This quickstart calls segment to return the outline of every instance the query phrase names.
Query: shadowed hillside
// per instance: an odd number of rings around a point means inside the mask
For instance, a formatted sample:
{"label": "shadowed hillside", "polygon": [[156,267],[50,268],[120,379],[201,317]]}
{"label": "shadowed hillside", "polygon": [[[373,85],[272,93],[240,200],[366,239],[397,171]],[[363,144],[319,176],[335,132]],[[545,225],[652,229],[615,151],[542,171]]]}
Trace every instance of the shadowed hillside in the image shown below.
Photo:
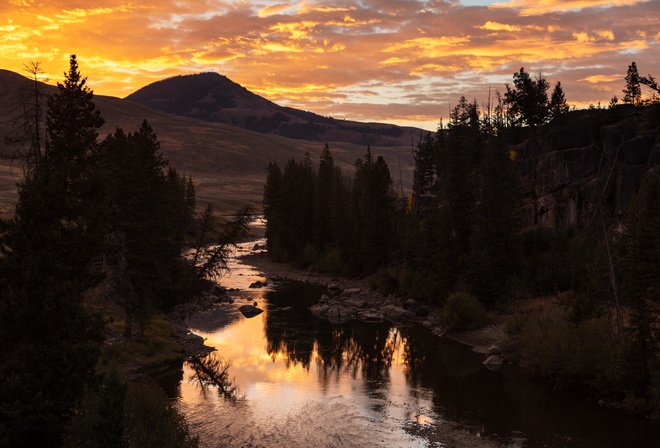
{"label": "shadowed hillside", "polygon": [[212,122],[220,122],[263,133],[279,135],[297,139],[326,142],[326,141],[347,142],[363,145],[380,146],[406,146],[410,144],[412,134],[417,138],[421,130],[380,123],[362,123],[353,121],[339,120],[292,108],[280,106],[253,93],[222,75],[215,73],[202,73],[202,74],[178,76],[159,81],[142,88],[126,98],[154,109],[178,115],[196,118]]}
{"label": "shadowed hillside", "polygon": [[[162,151],[176,169],[182,173],[193,175],[197,188],[199,205],[210,201],[222,212],[231,212],[247,203],[260,210],[265,178],[265,168],[270,161],[275,161],[282,165],[291,158],[302,159],[307,151],[316,165],[324,142],[314,142],[258,133],[221,123],[214,123],[157,111],[128,100],[98,95],[94,100],[106,122],[100,133],[101,139],[119,127],[127,132],[136,130],[145,117],[151,124],[161,143]],[[31,85],[25,77],[9,71],[0,69],[0,153],[7,154],[13,150],[4,143],[4,136],[11,134],[12,120],[20,111],[24,87]],[[397,185],[401,176],[404,189],[408,190],[412,184],[412,157],[410,143],[404,147],[372,147],[373,153],[384,157],[390,166]],[[21,176],[20,166],[15,163],[10,169],[9,161],[2,159],[0,169],[0,211],[4,215],[11,211],[11,203],[16,199],[15,183]],[[338,164],[347,169],[365,152],[367,146],[348,143],[330,143],[330,147]],[[44,93],[53,93],[56,87],[44,86]]]}

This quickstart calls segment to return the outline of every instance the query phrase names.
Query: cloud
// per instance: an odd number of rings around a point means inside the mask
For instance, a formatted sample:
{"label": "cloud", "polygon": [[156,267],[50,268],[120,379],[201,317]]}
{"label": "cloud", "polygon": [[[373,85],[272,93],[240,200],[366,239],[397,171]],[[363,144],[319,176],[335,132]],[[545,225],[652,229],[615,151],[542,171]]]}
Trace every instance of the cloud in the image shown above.
{"label": "cloud", "polygon": [[77,53],[81,68],[96,93],[124,96],[151,82],[176,74],[216,71],[274,101],[322,114],[373,121],[424,122],[431,126],[462,95],[485,99],[489,88],[501,90],[521,66],[531,73],[542,72],[553,83],[560,79],[570,105],[604,102],[623,88],[623,73],[632,60],[637,60],[641,72],[660,76],[660,17],[660,0],[589,0],[513,0],[489,6],[463,7],[458,1],[420,0],[336,0],[276,1],[140,0],[56,0],[37,2],[14,0],[0,3],[0,67],[20,72],[25,62],[40,61],[50,79],[57,82],[66,68],[69,53]]}

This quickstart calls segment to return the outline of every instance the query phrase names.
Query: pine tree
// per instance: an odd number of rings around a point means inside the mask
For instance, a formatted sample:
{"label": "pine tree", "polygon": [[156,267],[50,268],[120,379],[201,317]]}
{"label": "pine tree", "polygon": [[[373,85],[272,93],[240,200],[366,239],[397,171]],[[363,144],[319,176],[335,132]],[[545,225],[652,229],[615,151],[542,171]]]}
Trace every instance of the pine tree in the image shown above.
{"label": "pine tree", "polygon": [[532,127],[539,126],[545,122],[549,114],[547,92],[549,85],[546,79],[540,74],[533,80],[527,72],[522,67],[519,72],[513,74],[514,88],[506,84],[505,101],[509,108],[509,113],[514,123],[521,125],[526,124]]}
{"label": "pine tree", "polygon": [[517,185],[515,169],[502,139],[492,139],[486,147],[479,171],[473,222],[473,230],[470,241],[470,253],[468,279],[472,293],[485,304],[492,305],[505,298],[516,272],[515,217],[517,206]]}
{"label": "pine tree", "polygon": [[637,66],[634,61],[629,65],[625,79],[626,87],[623,91],[624,94],[623,101],[625,103],[636,105],[641,102],[641,91],[640,78]]}
{"label": "pine tree", "polygon": [[353,187],[353,196],[355,212],[355,241],[356,257],[352,261],[361,274],[374,272],[377,268],[386,264],[389,260],[395,234],[395,196],[392,189],[392,182],[388,166],[381,155],[374,161],[370,148],[367,148],[364,160],[360,159],[355,163],[356,168],[355,179]]}
{"label": "pine tree", "polygon": [[630,309],[630,326],[633,333],[632,337],[635,342],[635,355],[633,360],[642,390],[637,392],[649,399],[652,372],[657,368],[657,346],[658,340],[656,316],[660,305],[660,171],[656,169],[647,174],[630,208],[625,226],[626,230],[621,246],[623,262],[623,283],[622,288],[624,300]]}
{"label": "pine tree", "polygon": [[549,102],[550,115],[552,118],[556,118],[564,114],[569,111],[569,107],[566,101],[564,92],[560,82],[558,81],[555,86],[551,95],[550,104]]}
{"label": "pine tree", "polygon": [[4,284],[0,294],[0,377],[8,379],[0,384],[3,405],[0,409],[0,441],[7,446],[59,446],[73,408],[93,374],[99,355],[100,323],[83,308],[83,292],[94,283],[88,269],[93,251],[88,230],[89,216],[85,211],[86,171],[90,161],[89,156],[96,146],[96,130],[102,121],[92,102],[92,92],[86,89],[78,71],[76,59],[72,55],[70,69],[63,84],[58,84],[58,93],[48,100],[48,141],[39,164],[27,172],[18,189],[19,197],[13,219],[2,222],[0,278]]}

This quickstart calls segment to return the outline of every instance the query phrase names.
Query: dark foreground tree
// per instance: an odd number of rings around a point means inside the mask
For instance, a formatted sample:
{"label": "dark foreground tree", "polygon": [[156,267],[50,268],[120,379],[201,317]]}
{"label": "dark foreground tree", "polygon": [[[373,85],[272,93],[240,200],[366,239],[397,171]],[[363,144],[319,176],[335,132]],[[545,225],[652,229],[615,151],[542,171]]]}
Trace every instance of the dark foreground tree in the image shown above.
{"label": "dark foreground tree", "polygon": [[59,446],[74,405],[82,396],[84,388],[92,375],[99,356],[100,322],[88,313],[83,304],[83,293],[94,281],[88,270],[92,250],[83,200],[85,196],[85,170],[89,163],[89,157],[96,145],[96,130],[103,122],[94,106],[91,93],[80,76],[76,59],[72,55],[64,83],[58,84],[58,93],[48,100],[48,141],[43,159],[31,169],[26,170],[25,178],[18,186],[19,197],[14,217],[1,223],[0,297],[0,377],[4,379],[0,384],[0,446]]}

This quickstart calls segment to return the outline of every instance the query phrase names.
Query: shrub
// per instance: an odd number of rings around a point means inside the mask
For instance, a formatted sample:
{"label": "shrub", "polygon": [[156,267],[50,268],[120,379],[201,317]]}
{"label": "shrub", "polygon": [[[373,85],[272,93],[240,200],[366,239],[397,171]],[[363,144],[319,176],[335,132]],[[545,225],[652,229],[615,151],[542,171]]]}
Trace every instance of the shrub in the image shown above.
{"label": "shrub", "polygon": [[387,294],[397,293],[399,290],[399,286],[396,272],[392,273],[391,269],[380,268],[370,279],[370,284],[371,288],[376,290],[382,294],[389,295]]}
{"label": "shrub", "polygon": [[342,259],[341,251],[337,248],[331,248],[324,251],[321,255],[317,264],[317,269],[321,272],[341,273],[344,267],[344,263]]}
{"label": "shrub", "polygon": [[554,306],[526,315],[518,315],[511,320],[507,328],[510,340],[507,352],[519,356],[523,363],[554,382],[555,388],[559,389],[579,385],[584,386],[600,395],[620,399],[630,386],[628,369],[626,359],[629,348],[625,341],[617,343],[611,337],[611,324],[607,317],[598,317],[574,323],[568,311],[559,306]]}
{"label": "shrub", "polygon": [[467,293],[459,292],[450,295],[441,311],[441,318],[444,324],[452,329],[463,330],[467,330],[479,328],[484,326],[486,322],[486,310],[483,304],[477,298]]}

